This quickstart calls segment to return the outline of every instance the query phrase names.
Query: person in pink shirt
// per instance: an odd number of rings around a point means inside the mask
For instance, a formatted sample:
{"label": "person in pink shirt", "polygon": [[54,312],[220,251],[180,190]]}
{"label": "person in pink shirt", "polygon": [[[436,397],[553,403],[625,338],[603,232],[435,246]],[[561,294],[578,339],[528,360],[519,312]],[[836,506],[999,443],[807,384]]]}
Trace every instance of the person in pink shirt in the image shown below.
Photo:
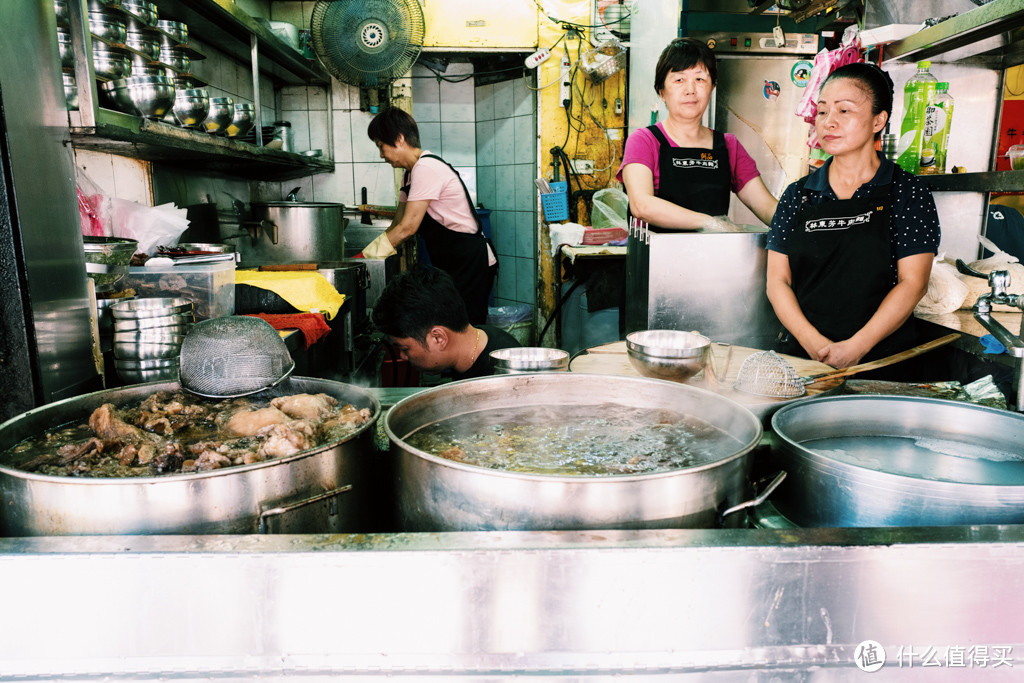
{"label": "person in pink shirt", "polygon": [[703,125],[701,121],[716,83],[717,72],[715,55],[703,42],[688,38],[680,38],[672,41],[663,51],[656,66],[655,89],[666,105],[668,117],[657,124],[634,131],[627,139],[618,177],[626,187],[631,215],[656,229],[725,231],[738,229],[726,216],[732,191],[766,225],[770,224],[777,202],[764,185],[754,161],[734,136],[715,131]]}
{"label": "person in pink shirt", "polygon": [[470,323],[475,325],[486,322],[488,300],[497,268],[497,259],[488,241],[483,234],[479,217],[474,208],[468,190],[455,169],[438,156],[421,149],[417,124],[411,115],[393,106],[376,115],[368,127],[368,136],[377,145],[381,157],[393,167],[405,169],[395,217],[388,229],[361,252],[366,258],[385,258],[396,253],[395,247],[418,234],[424,239],[431,264],[449,274],[465,301]]}

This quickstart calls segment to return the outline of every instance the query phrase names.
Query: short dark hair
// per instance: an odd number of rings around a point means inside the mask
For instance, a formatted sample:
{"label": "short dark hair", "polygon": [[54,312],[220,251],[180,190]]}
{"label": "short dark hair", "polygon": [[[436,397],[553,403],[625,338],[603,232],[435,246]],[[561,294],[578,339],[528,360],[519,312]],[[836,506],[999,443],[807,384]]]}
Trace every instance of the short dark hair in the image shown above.
{"label": "short dark hair", "polygon": [[415,148],[420,148],[420,139],[417,123],[410,114],[397,107],[389,107],[375,116],[368,125],[367,134],[371,140],[394,146],[400,135],[404,137],[406,144]]}
{"label": "short dark hair", "polygon": [[890,76],[883,70],[873,64],[858,62],[845,65],[837,68],[826,78],[821,87],[834,80],[845,79],[857,81],[860,87],[869,94],[872,100],[872,114],[877,115],[884,111],[891,118],[893,98],[893,82]]}
{"label": "short dark hair", "polygon": [[656,66],[655,77],[655,91],[660,94],[665,85],[668,74],[673,71],[682,71],[701,64],[707,69],[713,86],[717,83],[717,63],[713,52],[704,42],[691,38],[676,38],[669,43],[660,55]]}
{"label": "short dark hair", "polygon": [[418,265],[389,281],[373,308],[372,319],[378,330],[389,336],[399,338],[411,338],[424,343],[429,332],[434,326],[442,326],[457,332],[465,330],[469,324],[468,314],[463,299],[450,275],[437,268]]}

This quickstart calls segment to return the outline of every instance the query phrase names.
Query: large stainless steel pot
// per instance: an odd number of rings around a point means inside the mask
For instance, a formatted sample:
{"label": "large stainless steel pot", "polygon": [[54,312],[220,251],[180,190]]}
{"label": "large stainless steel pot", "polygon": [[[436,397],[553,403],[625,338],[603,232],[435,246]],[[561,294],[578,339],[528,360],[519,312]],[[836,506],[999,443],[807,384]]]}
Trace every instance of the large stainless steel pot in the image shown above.
{"label": "large stainless steel pot", "polygon": [[[450,383],[414,395],[398,402],[386,415],[385,424],[395,462],[398,527],[408,531],[690,528],[715,526],[719,513],[743,500],[748,486],[749,454],[763,436],[760,421],[741,405],[702,389],[666,381],[627,377],[558,373],[499,375]],[[409,446],[403,439],[416,429],[440,420],[476,411],[535,405],[563,405],[594,406],[596,411],[613,409],[615,405],[673,411],[700,418],[734,436],[736,446],[708,464],[654,474],[593,477],[536,475],[494,470],[451,461]],[[726,523],[739,522],[739,515],[727,518]]]}
{"label": "large stainless steel pot", "polygon": [[334,261],[344,258],[344,230],[347,220],[343,216],[344,205],[335,203],[285,201],[251,202],[252,222],[243,223],[250,235],[240,237],[237,241],[242,266]]}
{"label": "large stainless steel pot", "polygon": [[[111,534],[335,533],[372,530],[376,496],[371,490],[375,483],[373,438],[380,412],[380,402],[364,389],[333,381],[294,377],[277,389],[276,393],[325,393],[347,403],[371,410],[373,419],[343,440],[285,458],[206,472],[143,478],[91,479],[44,475],[20,471],[0,465],[0,536],[39,536]],[[140,400],[159,390],[178,390],[178,382],[156,382],[97,392],[48,404],[13,418],[0,425],[0,452],[26,438],[66,423],[87,419],[93,410],[105,403],[123,404]]]}
{"label": "large stainless steel pot", "polygon": [[773,497],[773,503],[786,518],[803,527],[827,527],[932,526],[1024,523],[1024,415],[965,403],[935,399],[862,395],[810,399],[785,406],[773,414],[772,425],[776,440],[772,455],[789,476]]}

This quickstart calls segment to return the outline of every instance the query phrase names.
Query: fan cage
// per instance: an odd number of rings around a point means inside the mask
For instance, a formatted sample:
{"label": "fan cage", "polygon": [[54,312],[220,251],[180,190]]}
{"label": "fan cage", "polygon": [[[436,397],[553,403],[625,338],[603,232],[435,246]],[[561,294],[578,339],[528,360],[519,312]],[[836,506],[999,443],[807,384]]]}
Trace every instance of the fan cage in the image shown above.
{"label": "fan cage", "polygon": [[421,52],[425,33],[423,13],[418,0],[317,0],[313,10],[310,25],[311,43],[317,58],[328,72],[340,81],[363,88],[382,88],[408,73]]}

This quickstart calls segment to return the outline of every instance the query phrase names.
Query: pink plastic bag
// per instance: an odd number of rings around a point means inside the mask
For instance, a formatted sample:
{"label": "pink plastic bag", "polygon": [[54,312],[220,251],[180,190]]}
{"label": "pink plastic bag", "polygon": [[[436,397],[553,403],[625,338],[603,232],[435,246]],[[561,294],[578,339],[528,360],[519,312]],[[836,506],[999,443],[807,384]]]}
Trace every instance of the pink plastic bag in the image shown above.
{"label": "pink plastic bag", "polygon": [[[78,201],[78,205],[80,216],[82,234],[86,236],[106,236],[103,223],[100,217],[96,206],[91,199],[84,194],[80,188],[76,188]],[[102,199],[97,194],[96,199]]]}

